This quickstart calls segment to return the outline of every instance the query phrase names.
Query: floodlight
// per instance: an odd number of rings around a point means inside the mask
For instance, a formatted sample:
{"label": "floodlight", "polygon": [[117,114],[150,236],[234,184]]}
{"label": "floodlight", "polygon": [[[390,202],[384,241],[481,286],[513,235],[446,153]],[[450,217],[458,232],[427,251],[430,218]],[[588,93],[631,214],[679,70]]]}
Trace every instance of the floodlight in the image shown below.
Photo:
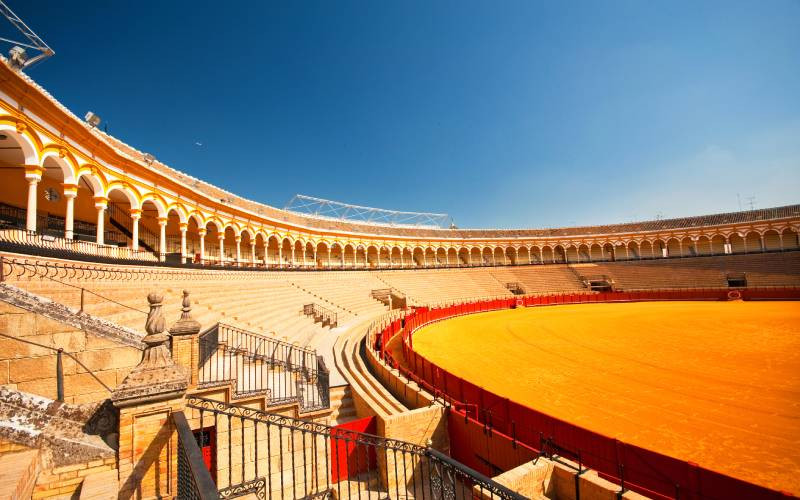
{"label": "floodlight", "polygon": [[101,118],[93,112],[89,111],[85,116],[85,120],[92,128],[96,127],[100,124],[101,120]]}

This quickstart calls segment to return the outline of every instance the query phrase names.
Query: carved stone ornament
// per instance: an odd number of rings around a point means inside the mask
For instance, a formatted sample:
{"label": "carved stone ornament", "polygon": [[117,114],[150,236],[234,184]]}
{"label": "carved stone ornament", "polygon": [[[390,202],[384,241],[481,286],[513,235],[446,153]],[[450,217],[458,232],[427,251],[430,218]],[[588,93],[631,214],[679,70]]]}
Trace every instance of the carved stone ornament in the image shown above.
{"label": "carved stone ornament", "polygon": [[151,293],[147,296],[150,307],[145,326],[147,334],[142,340],[145,345],[142,359],[111,395],[111,399],[115,406],[121,407],[144,404],[152,402],[180,397],[185,393],[189,383],[188,371],[183,367],[175,365],[171,357],[168,345],[169,336],[165,333],[165,321],[162,310],[163,295]]}

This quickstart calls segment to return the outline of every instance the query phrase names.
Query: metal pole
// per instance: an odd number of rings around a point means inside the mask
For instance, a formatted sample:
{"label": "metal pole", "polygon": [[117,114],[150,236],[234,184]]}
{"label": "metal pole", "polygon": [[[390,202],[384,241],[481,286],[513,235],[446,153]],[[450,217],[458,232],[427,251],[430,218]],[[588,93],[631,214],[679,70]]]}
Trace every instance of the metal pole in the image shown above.
{"label": "metal pole", "polygon": [[81,288],[80,301],[80,311],[78,312],[82,313],[84,312],[85,298],[85,289]]}
{"label": "metal pole", "polygon": [[62,402],[64,401],[64,396],[63,373],[63,366],[62,357],[63,349],[59,348],[57,352],[57,364],[56,368],[57,374],[57,401]]}

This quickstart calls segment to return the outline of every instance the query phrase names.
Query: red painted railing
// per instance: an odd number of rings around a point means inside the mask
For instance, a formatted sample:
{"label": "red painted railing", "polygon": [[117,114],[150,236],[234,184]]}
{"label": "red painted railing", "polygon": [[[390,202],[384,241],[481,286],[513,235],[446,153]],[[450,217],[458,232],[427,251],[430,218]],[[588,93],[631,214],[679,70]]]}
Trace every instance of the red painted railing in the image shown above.
{"label": "red painted railing", "polygon": [[[436,397],[452,405],[450,418],[451,452],[454,458],[479,471],[491,475],[507,470],[528,460],[548,444],[572,453],[569,458],[597,471],[601,477],[648,496],[659,498],[720,499],[734,498],[763,499],[790,498],[790,494],[777,491],[710,470],[693,463],[677,459],[594,432],[501,397],[444,370],[413,351],[413,334],[419,328],[430,323],[460,315],[507,308],[565,304],[667,300],[728,300],[738,298],[750,300],[800,299],[800,288],[731,289],[696,289],[632,292],[583,293],[519,297],[472,302],[436,308],[416,308],[403,319],[396,319],[381,329],[370,339],[371,345],[383,360]],[[398,363],[386,348],[390,340],[402,331],[405,364]]]}

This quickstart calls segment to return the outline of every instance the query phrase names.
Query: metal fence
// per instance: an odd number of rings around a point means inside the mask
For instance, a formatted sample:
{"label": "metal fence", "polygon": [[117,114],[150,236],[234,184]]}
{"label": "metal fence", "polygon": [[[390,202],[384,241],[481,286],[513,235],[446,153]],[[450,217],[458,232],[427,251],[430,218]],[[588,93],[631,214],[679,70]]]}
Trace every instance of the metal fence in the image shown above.
{"label": "metal fence", "polygon": [[178,438],[177,498],[184,500],[216,500],[220,498],[215,484],[208,469],[205,464],[199,447],[183,412],[174,412],[172,416]]}
{"label": "metal fence", "polygon": [[258,498],[418,498],[443,499],[490,498],[519,499],[523,497],[438,451],[406,442],[312,422],[197,397],[188,397],[188,408],[193,411],[193,420],[202,429],[215,429],[216,449],[212,450],[220,496],[226,498],[251,494]]}
{"label": "metal fence", "polygon": [[307,316],[313,316],[315,322],[318,321],[324,326],[334,327],[338,325],[338,314],[335,312],[325,307],[315,303],[303,305],[303,313]]}
{"label": "metal fence", "polygon": [[329,407],[329,373],[321,357],[317,356],[316,351],[220,323],[199,338],[200,359],[200,387],[208,387],[232,383],[237,396],[265,395],[270,406],[299,402],[302,412]]}

